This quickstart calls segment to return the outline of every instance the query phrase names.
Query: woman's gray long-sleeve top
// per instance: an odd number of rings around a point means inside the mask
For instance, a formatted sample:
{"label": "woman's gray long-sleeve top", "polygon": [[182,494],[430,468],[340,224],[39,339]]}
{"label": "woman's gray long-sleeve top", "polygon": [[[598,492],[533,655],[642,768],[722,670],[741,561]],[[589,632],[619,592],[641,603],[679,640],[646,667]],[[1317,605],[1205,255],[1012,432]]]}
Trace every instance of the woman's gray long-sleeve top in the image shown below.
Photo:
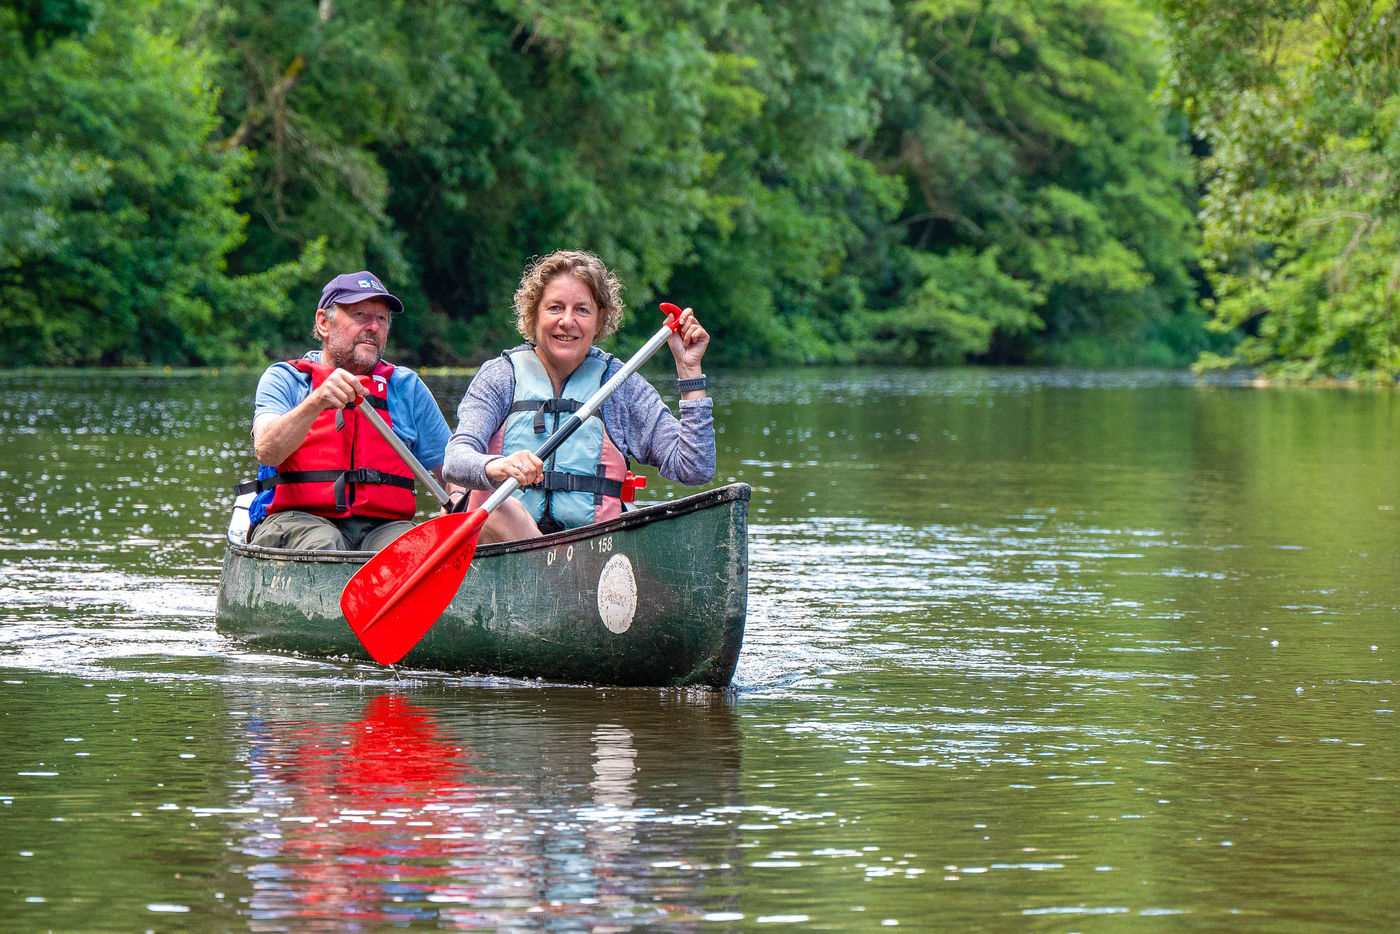
{"label": "woman's gray long-sleeve top", "polygon": [[[637,373],[630,375],[600,407],[604,425],[611,439],[629,460],[654,467],[667,479],[687,485],[701,485],[714,479],[716,455],[712,399],[679,400],[681,417],[677,420],[653,386]],[[458,424],[447,444],[443,473],[444,479],[471,489],[494,489],[484,470],[489,461],[501,455],[486,453],[491,440],[508,416],[514,394],[514,373],[509,359],[503,355],[484,363],[472,380],[458,408]],[[594,347],[588,354],[609,357],[606,378],[611,378],[624,363]]]}

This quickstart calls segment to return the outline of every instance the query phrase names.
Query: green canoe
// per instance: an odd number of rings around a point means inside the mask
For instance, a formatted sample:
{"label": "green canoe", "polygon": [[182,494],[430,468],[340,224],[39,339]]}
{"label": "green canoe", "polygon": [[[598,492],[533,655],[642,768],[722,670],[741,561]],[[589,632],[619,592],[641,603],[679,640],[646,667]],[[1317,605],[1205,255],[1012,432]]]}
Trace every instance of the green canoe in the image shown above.
{"label": "green canoe", "polygon": [[[531,540],[479,546],[461,588],[444,614],[402,661],[403,667],[555,681],[640,686],[729,685],[740,653],[747,602],[747,513],[751,490],[747,484],[733,484],[687,497],[640,507],[609,521]],[[246,544],[247,496],[235,504],[216,608],[217,629],[258,649],[325,657],[369,658],[340,611],[341,589],[371,553],[274,549]]]}

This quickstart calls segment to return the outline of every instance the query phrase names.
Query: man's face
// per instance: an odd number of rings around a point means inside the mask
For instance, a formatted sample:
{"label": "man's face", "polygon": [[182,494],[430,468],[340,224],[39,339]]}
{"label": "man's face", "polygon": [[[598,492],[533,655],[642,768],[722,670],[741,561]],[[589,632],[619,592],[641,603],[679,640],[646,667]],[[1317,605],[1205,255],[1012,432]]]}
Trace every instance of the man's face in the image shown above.
{"label": "man's face", "polygon": [[356,303],[337,306],[334,314],[328,316],[325,309],[317,310],[317,329],[323,339],[323,362],[342,368],[355,375],[369,375],[381,359],[386,345],[391,319],[391,309],[382,299],[373,298]]}

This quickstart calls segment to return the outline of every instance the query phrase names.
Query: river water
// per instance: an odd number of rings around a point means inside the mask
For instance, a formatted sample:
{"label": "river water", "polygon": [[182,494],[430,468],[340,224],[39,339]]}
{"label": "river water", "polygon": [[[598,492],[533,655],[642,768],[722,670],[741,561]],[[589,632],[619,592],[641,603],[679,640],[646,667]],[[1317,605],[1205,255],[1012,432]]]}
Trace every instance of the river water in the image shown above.
{"label": "river water", "polygon": [[[460,677],[254,653],[217,633],[212,620],[232,484],[252,470],[247,422],[256,375],[4,374],[0,423],[0,929],[17,931],[630,930],[1267,931],[1389,931],[1400,914],[1400,635],[1400,401],[1389,391],[1199,385],[1182,374],[884,370],[713,375],[722,480],[753,485],[748,629],[732,692],[627,690]],[[450,413],[466,379],[431,379]],[[650,497],[679,495],[653,478]]]}

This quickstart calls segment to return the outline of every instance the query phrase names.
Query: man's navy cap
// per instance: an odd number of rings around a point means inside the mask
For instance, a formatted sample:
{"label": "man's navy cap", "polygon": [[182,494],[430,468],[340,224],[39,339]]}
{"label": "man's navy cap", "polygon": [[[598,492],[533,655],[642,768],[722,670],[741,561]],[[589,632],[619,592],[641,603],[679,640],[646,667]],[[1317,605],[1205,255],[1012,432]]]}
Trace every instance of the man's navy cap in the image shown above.
{"label": "man's navy cap", "polygon": [[324,287],[318,308],[325,309],[331,308],[333,304],[346,305],[374,298],[383,299],[393,312],[400,313],[404,310],[402,302],[396,297],[388,292],[378,277],[367,271],[337,275]]}

